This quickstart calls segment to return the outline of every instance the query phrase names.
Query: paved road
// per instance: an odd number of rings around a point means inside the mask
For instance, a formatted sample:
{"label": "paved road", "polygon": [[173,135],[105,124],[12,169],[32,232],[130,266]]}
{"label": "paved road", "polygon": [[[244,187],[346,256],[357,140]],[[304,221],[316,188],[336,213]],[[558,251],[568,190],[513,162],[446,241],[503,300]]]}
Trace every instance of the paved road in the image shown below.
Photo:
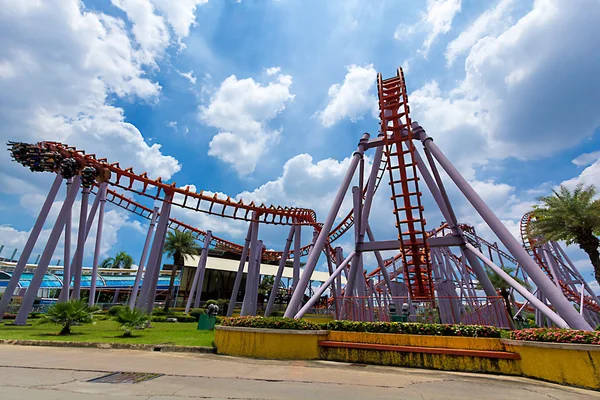
{"label": "paved road", "polygon": [[[255,360],[218,356],[118,350],[82,349],[0,345],[0,399],[5,400],[28,399],[61,400],[100,399],[123,400],[244,399],[377,399],[509,399],[513,400],[562,399],[576,400],[600,398],[600,393],[558,386],[528,379],[474,374],[446,373],[435,371],[326,362],[282,361]],[[92,383],[88,380],[116,371],[161,373],[165,375],[150,381],[133,384]]]}

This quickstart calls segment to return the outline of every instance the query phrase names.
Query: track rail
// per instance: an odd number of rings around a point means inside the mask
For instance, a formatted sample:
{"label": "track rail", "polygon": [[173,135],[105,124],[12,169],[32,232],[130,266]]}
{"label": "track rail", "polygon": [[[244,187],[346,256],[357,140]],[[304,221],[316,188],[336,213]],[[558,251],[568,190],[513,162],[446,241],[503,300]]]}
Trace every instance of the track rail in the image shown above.
{"label": "track rail", "polygon": [[399,68],[395,77],[383,80],[381,74],[378,74],[378,90],[381,126],[381,132],[384,136],[384,152],[388,158],[387,166],[396,222],[400,244],[400,252],[404,269],[404,280],[408,287],[412,298],[416,300],[431,300],[435,297],[429,251],[426,239],[425,222],[419,189],[416,159],[414,155],[415,151],[405,83],[402,69]]}
{"label": "track rail", "polygon": [[[531,222],[534,217],[530,211],[522,217],[520,224],[520,231],[523,245],[527,251],[533,258],[543,271],[552,279],[552,272],[539,251],[540,245],[544,240],[541,238],[534,237],[531,231]],[[571,301],[577,304],[581,304],[581,294],[569,287],[567,283],[561,280],[557,281],[564,295]],[[592,297],[584,294],[584,305],[595,312],[600,313],[600,305],[596,303]]]}

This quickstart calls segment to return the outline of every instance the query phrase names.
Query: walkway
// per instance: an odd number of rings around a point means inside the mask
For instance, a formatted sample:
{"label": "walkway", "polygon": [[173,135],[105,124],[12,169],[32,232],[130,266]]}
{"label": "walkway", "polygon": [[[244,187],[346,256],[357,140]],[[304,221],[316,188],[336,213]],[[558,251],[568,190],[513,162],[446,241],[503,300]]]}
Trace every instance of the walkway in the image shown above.
{"label": "walkway", "polygon": [[[89,399],[134,400],[232,399],[371,399],[485,399],[564,399],[575,400],[600,398],[600,393],[564,387],[527,379],[473,374],[447,373],[425,370],[344,364],[318,361],[312,362],[297,361],[285,362],[244,359],[218,356],[117,350],[83,349],[0,345],[0,391],[2,400],[28,399],[61,400]],[[114,371],[149,372],[166,374],[156,379],[136,384],[91,383],[86,381]]]}

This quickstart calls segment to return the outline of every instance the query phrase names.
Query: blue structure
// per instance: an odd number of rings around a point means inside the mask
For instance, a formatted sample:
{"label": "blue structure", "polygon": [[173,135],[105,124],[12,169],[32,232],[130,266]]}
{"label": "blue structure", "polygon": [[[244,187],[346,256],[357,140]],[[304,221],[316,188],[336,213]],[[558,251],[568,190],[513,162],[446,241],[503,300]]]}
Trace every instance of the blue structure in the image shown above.
{"label": "blue structure", "polygon": [[[119,275],[115,274],[99,273],[97,279],[96,286],[98,291],[105,291],[109,290],[116,291],[118,288],[122,293],[132,290],[135,279],[135,275]],[[51,290],[56,289],[61,289],[63,284],[62,275],[62,271],[59,273],[46,273],[43,280],[38,293],[39,297],[50,297]],[[22,274],[18,284],[19,291],[28,288],[33,277],[33,273],[25,273]],[[0,292],[4,291],[11,277],[11,271],[0,271]],[[169,286],[170,276],[160,276],[158,282],[157,291],[167,290]],[[81,280],[81,289],[89,289],[91,284],[91,275],[82,275]],[[174,284],[175,289],[178,290],[180,283],[179,277],[176,277]]]}

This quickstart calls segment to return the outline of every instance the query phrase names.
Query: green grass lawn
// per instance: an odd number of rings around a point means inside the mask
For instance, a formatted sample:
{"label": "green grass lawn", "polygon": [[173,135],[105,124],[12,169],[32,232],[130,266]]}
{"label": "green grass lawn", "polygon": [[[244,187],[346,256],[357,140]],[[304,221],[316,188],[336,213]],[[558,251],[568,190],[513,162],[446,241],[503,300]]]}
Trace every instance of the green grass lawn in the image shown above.
{"label": "green grass lawn", "polygon": [[52,324],[38,324],[36,320],[30,320],[33,326],[14,326],[6,324],[0,324],[0,339],[43,340],[90,342],[121,343],[148,344],[162,344],[192,346],[212,346],[214,335],[213,331],[197,331],[197,323],[168,323],[152,322],[153,328],[133,331],[134,336],[129,338],[122,337],[123,331],[119,329],[118,324],[112,320],[97,321],[93,324],[72,327],[72,335],[59,336],[60,327]]}

